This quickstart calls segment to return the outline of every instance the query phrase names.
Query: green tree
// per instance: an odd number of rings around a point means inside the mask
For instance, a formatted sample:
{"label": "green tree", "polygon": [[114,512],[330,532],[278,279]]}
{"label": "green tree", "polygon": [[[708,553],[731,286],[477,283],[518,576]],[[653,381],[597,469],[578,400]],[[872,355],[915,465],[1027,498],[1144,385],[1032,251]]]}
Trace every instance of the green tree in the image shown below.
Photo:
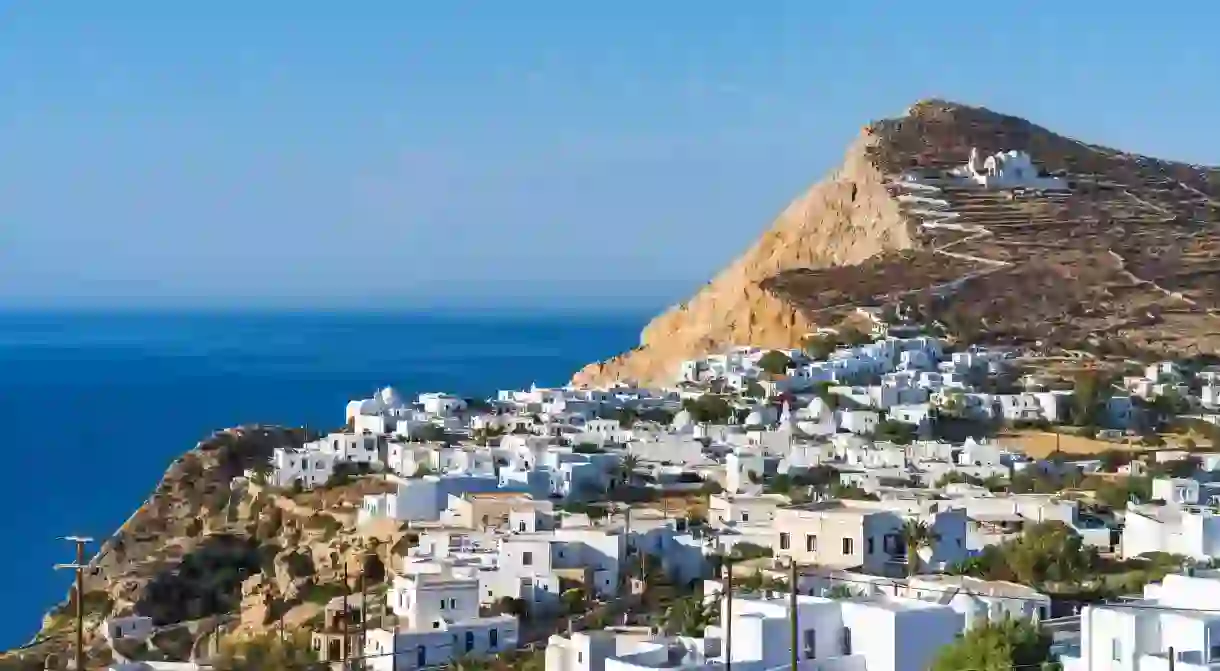
{"label": "green tree", "polygon": [[630,486],[634,485],[636,478],[635,472],[640,464],[640,458],[636,455],[628,453],[623,456],[618,469],[621,481],[624,486]]}
{"label": "green tree", "polygon": [[906,520],[901,530],[901,536],[905,545],[908,564],[907,568],[908,576],[914,576],[918,574],[921,560],[919,556],[919,551],[925,548],[929,548],[941,538],[926,522],[915,520]]}
{"label": "green tree", "polygon": [[835,482],[830,485],[830,495],[832,498],[857,500],[878,500],[877,496],[870,494],[858,485],[845,485],[840,482]]}
{"label": "green tree", "polygon": [[786,374],[788,368],[791,364],[791,360],[789,356],[784,353],[777,350],[770,350],[761,357],[758,362],[758,367],[764,371],[776,375],[781,375]]}
{"label": "green tree", "polygon": [[845,599],[857,596],[857,594],[850,586],[843,584],[834,584],[830,589],[825,592],[824,597],[832,599]]}
{"label": "green tree", "polygon": [[566,590],[562,593],[561,599],[568,614],[575,615],[584,611],[587,599],[585,592],[582,588],[577,587]]}
{"label": "green tree", "polygon": [[1100,413],[1100,408],[1109,395],[1109,382],[1096,370],[1086,370],[1077,374],[1074,380],[1074,389],[1072,410],[1071,414],[1073,422],[1078,426],[1097,426]]}
{"label": "green tree", "polygon": [[1189,456],[1183,459],[1167,461],[1153,464],[1149,469],[1150,473],[1155,476],[1175,478],[1190,478],[1196,474],[1202,463],[1200,457]]}
{"label": "green tree", "polygon": [[872,437],[876,440],[888,441],[900,445],[905,445],[910,443],[915,439],[916,435],[915,427],[909,424],[899,421],[891,419],[886,419],[881,421],[877,424]]}
{"label": "green tree", "polygon": [[662,628],[668,635],[678,635],[696,637],[702,637],[707,627],[716,623],[719,619],[720,599],[704,600],[703,596],[699,591],[675,601],[668,607],[662,617]]}
{"label": "green tree", "polygon": [[689,412],[693,420],[700,423],[725,423],[733,414],[733,408],[723,396],[708,394],[704,394],[695,399],[687,399],[683,401],[683,408]]}
{"label": "green tree", "polygon": [[762,385],[758,381],[751,380],[747,385],[744,391],[744,395],[751,398],[760,399],[766,397],[766,392]]}
{"label": "green tree", "polygon": [[948,471],[935,482],[934,487],[938,489],[944,489],[948,484],[961,483],[976,485],[982,485],[982,480],[974,476],[964,473],[956,471]]}
{"label": "green tree", "polygon": [[1113,449],[1104,451],[1097,456],[1100,461],[1104,472],[1112,473],[1116,472],[1121,467],[1130,463],[1132,459],[1131,452],[1124,450],[1116,450]]}
{"label": "green tree", "polygon": [[1018,538],[1003,544],[1006,561],[1020,583],[1042,586],[1052,583],[1078,585],[1096,568],[1099,558],[1095,547],[1085,546],[1079,534],[1061,522],[1052,521],[1038,523],[1030,527]]}
{"label": "green tree", "polygon": [[1149,478],[1137,477],[1129,477],[1122,480],[1107,480],[1098,478],[1087,480],[1084,486],[1092,487],[1096,500],[1108,507],[1117,510],[1125,510],[1129,501],[1146,502],[1151,498],[1151,483]]}
{"label": "green tree", "polygon": [[1005,619],[999,622],[989,622],[973,628],[939,650],[931,666],[931,671],[959,671],[963,669],[974,671],[1010,671],[1014,669],[1031,669],[1050,663],[1051,636],[1043,631],[1036,625],[1026,620]]}
{"label": "green tree", "polygon": [[802,343],[803,350],[812,358],[818,360],[824,360],[840,346],[838,341],[831,337],[823,335],[817,335],[805,338]]}

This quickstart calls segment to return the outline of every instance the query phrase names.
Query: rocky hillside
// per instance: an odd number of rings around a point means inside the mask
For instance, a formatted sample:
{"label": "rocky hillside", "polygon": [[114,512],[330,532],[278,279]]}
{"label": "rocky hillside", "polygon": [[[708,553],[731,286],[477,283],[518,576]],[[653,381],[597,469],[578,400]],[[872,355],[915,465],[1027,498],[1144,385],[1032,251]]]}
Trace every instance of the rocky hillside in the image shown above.
{"label": "rocky hillside", "polygon": [[[277,625],[281,615],[288,627],[302,626],[319,613],[323,602],[341,591],[344,562],[352,579],[367,570],[373,582],[384,555],[403,535],[396,529],[371,529],[373,536],[356,533],[355,520],[361,496],[389,487],[379,476],[348,477],[316,491],[298,492],[271,489],[240,477],[245,469],[265,464],[274,446],[301,444],[305,438],[299,431],[264,427],[247,427],[218,432],[173,462],[147,501],[103,544],[91,562],[85,581],[86,640],[90,661],[99,664],[116,658],[186,660],[219,628],[227,635],[261,632]],[[30,643],[0,656],[0,668],[41,668],[48,658],[56,669],[72,657],[75,603],[71,595],[45,616],[40,631]],[[149,644],[121,650],[111,649],[98,628],[105,618],[131,614],[150,616],[159,631]]]}
{"label": "rocky hillside", "polygon": [[[850,146],[840,168],[787,207],[760,240],[686,302],[672,308],[646,325],[637,348],[607,361],[590,365],[573,376],[576,384],[596,384],[622,379],[650,382],[669,381],[681,360],[739,344],[794,346],[815,327],[833,324],[857,306],[913,301],[959,336],[1085,348],[1116,343],[1129,348],[1216,350],[1220,288],[1220,229],[1220,171],[1128,154],[1063,137],[1023,119],[944,101],[918,102],[902,117],[870,123]],[[948,186],[935,194],[934,203],[920,203],[901,183],[902,174],[936,177],[966,162],[973,146],[983,155],[1010,150],[1027,151],[1045,172],[1063,176],[1071,188],[1060,194],[997,192]]]}

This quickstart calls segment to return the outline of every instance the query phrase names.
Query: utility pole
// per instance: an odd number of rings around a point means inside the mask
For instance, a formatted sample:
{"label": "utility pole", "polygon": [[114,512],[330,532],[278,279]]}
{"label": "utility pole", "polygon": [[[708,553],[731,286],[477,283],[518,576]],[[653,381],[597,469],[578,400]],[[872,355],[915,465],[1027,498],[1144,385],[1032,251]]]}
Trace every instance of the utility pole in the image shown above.
{"label": "utility pole", "polygon": [[725,665],[726,671],[732,671],[732,613],[733,585],[732,558],[726,557],[723,563],[725,574],[725,608],[722,617],[725,633]]}
{"label": "utility pole", "polygon": [[[631,579],[634,577],[630,571],[632,558],[634,554],[632,550],[631,535],[631,503],[626,503],[624,510],[624,530],[625,548],[627,556],[625,566],[627,570],[625,572],[627,578],[625,587],[630,588]],[[622,625],[627,626],[630,620],[630,609],[624,609],[622,617]],[[643,556],[641,552],[639,558],[641,565],[641,572],[643,569]],[[620,590],[625,586],[620,585]]]}
{"label": "utility pole", "polygon": [[360,666],[362,669],[366,667],[363,658],[366,644],[368,611],[366,591],[366,583],[364,566],[362,566],[359,578],[360,591],[361,595],[360,602],[360,624],[359,655],[361,659]]}
{"label": "utility pole", "polygon": [[797,563],[793,556],[791,564],[789,592],[790,600],[790,629],[791,651],[790,666],[792,671],[797,671],[799,663],[799,621],[797,593],[798,571]]}
{"label": "utility pole", "polygon": [[84,606],[83,573],[87,567],[85,563],[85,545],[92,542],[93,538],[77,536],[69,536],[62,539],[76,544],[76,558],[74,563],[68,564],[55,564],[54,569],[71,569],[75,571],[75,584],[74,593],[76,605],[76,629],[75,670],[80,671],[85,670],[84,657],[83,632]]}
{"label": "utility pole", "polygon": [[342,562],[343,590],[342,606],[343,616],[343,671],[349,671],[350,649],[351,638],[350,635],[350,616],[348,599],[349,585],[348,565],[346,559],[346,547],[341,547],[340,561]]}

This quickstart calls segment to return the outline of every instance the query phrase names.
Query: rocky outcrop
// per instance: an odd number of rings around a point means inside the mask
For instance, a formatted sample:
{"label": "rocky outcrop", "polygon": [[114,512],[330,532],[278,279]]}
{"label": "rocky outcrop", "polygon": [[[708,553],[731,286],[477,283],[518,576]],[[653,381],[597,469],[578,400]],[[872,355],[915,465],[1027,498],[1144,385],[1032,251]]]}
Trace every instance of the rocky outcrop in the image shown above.
{"label": "rocky outcrop", "polygon": [[639,347],[607,361],[589,365],[574,376],[575,384],[600,384],[615,380],[632,380],[645,383],[669,380],[681,360],[737,344],[783,347],[795,345],[817,326],[805,315],[761,286],[765,280],[788,269],[856,264],[882,252],[912,248],[914,240],[906,219],[886,188],[885,175],[872,164],[867,150],[879,140],[866,131],[849,149],[841,167],[788,206],[750,249],[688,300],[654,319],[643,331]]}
{"label": "rocky outcrop", "polygon": [[[911,107],[903,116],[870,123],[848,150],[841,167],[790,205],[752,247],[687,301],[656,317],[642,332],[639,347],[609,360],[587,366],[575,375],[572,383],[598,385],[617,380],[670,383],[680,361],[736,345],[793,347],[816,326],[832,325],[854,307],[913,300],[929,319],[949,324],[951,334],[966,338],[1001,337],[1013,342],[1071,347],[1121,342],[1143,349],[1216,351],[1220,347],[1215,316],[1220,315],[1220,269],[1214,261],[1220,251],[1220,170],[1159,160],[1083,143],[1016,117],[940,100],[925,100]],[[1069,188],[1047,196],[1037,188],[994,188],[942,180],[934,205],[917,202],[899,177],[944,179],[972,156],[1021,151],[1051,176],[1030,179]],[[928,226],[928,207],[945,209],[951,226]]]}
{"label": "rocky outcrop", "polygon": [[[156,626],[173,631],[205,621],[234,621],[257,633],[292,608],[319,594],[334,593],[345,560],[352,576],[358,575],[376,545],[353,527],[354,513],[364,494],[385,491],[389,485],[375,476],[358,477],[336,486],[309,492],[278,491],[245,481],[244,470],[265,463],[275,446],[299,445],[305,438],[299,431],[278,428],[246,427],[217,433],[173,462],[148,500],[101,547],[85,577],[87,643],[90,660],[101,662],[112,652],[97,631],[106,617],[131,614],[150,616]],[[47,659],[70,659],[73,604],[68,600],[49,612],[34,642],[0,656],[0,667],[10,662],[38,667]]]}

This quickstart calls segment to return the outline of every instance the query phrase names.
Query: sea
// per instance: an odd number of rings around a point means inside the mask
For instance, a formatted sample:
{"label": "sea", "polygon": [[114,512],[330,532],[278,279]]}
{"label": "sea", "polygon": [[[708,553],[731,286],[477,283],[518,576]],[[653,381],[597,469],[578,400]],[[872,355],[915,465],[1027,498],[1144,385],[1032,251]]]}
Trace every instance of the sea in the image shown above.
{"label": "sea", "polygon": [[0,446],[0,568],[8,606],[0,610],[0,651],[24,643],[37,631],[43,613],[67,594],[71,572],[53,570],[53,564],[74,560],[73,546],[60,538],[76,534],[102,539],[113,533],[152,491],[170,462],[214,430],[248,422],[323,427],[342,426],[346,401],[369,396],[380,386],[391,385],[404,392],[445,391],[487,398],[499,389],[562,384],[582,365],[636,345],[646,313],[582,314],[438,314],[367,312],[0,312]]}

